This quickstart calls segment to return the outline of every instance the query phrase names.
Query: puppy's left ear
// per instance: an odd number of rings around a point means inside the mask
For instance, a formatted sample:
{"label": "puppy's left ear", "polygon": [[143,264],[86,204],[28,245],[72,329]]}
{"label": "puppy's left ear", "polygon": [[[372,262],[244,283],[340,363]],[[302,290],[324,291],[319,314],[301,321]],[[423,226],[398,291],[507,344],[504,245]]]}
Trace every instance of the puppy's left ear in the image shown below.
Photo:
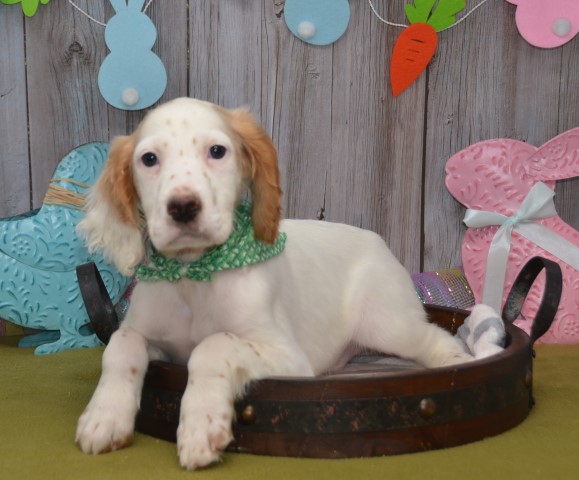
{"label": "puppy's left ear", "polygon": [[242,109],[226,111],[226,117],[230,126],[234,131],[240,137],[243,151],[248,160],[247,170],[249,170],[251,177],[252,209],[252,217],[255,235],[258,240],[268,244],[273,244],[277,240],[279,229],[279,224],[281,217],[281,201],[282,191],[280,187],[280,176],[278,166],[278,156],[276,148],[268,135],[249,112]]}
{"label": "puppy's left ear", "polygon": [[86,213],[84,218],[78,223],[77,232],[85,241],[90,252],[102,252],[108,259],[112,261],[121,273],[128,276],[133,275],[135,266],[141,261],[144,255],[144,246],[139,224],[137,205],[138,197],[133,181],[132,169],[130,164],[136,140],[131,136],[123,136],[117,138],[112,144],[109,153],[109,157],[97,182],[89,193],[85,209]]}

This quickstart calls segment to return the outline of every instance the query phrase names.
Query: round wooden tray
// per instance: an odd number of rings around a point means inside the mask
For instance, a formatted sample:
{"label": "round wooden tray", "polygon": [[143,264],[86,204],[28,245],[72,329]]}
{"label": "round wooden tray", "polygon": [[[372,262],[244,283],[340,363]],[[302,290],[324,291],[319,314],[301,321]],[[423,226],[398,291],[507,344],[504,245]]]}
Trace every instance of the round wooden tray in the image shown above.
{"label": "round wooden tray", "polygon": [[[233,424],[234,442],[229,446],[230,451],[267,455],[336,458],[387,455],[443,448],[470,442],[498,434],[515,426],[526,418],[532,405],[532,347],[529,337],[517,327],[508,325],[508,345],[504,352],[489,359],[478,361],[452,368],[392,370],[388,365],[358,364],[359,371],[346,371],[323,377],[309,378],[272,378],[255,383],[246,396],[235,404],[237,422]],[[187,382],[187,368],[161,362],[153,362],[146,377],[137,424],[138,431],[166,440],[175,441],[178,422],[180,401]],[[461,325],[467,313],[443,308],[428,307],[431,319],[452,332]]]}
{"label": "round wooden tray", "polygon": [[[381,363],[358,363],[332,375],[313,378],[272,378],[253,383],[246,396],[235,403],[237,418],[233,425],[234,440],[228,447],[228,451],[267,455],[326,458],[362,457],[397,454],[444,448],[471,442],[501,433],[517,425],[527,417],[534,402],[532,390],[533,342],[549,328],[556,311],[561,292],[561,272],[558,265],[536,257],[523,268],[506,302],[503,314],[507,332],[507,345],[504,351],[486,359],[448,368],[427,369],[385,360]],[[146,377],[136,427],[140,432],[175,442],[181,398],[187,383],[187,368],[163,362],[152,362]],[[512,325],[534,280],[543,268],[548,275],[543,300],[533,324],[531,337]],[[430,319],[454,334],[469,312],[440,307],[426,306]]]}

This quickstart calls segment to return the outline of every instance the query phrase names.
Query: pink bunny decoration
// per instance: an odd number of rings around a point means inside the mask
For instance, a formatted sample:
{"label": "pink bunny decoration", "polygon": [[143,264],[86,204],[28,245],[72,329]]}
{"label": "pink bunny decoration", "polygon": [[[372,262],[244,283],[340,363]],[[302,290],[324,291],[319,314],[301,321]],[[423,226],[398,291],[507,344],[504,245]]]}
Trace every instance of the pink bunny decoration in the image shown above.
{"label": "pink bunny decoration", "polygon": [[[468,208],[465,223],[473,227],[468,229],[463,240],[462,255],[464,271],[478,303],[489,303],[494,308],[500,310],[516,276],[528,259],[538,255],[559,262],[563,272],[563,292],[558,312],[552,327],[540,340],[545,343],[579,343],[579,233],[560,219],[556,213],[552,200],[556,180],[579,176],[579,127],[557,136],[539,148],[517,140],[499,139],[480,142],[460,151],[449,159],[446,166],[446,185],[451,194]],[[541,299],[544,286],[544,274],[542,274],[529,293],[520,318],[514,323],[528,332]],[[501,255],[505,261],[501,267]]]}
{"label": "pink bunny decoration", "polygon": [[506,0],[510,3],[517,5],[515,17],[517,27],[521,35],[531,45],[542,48],[551,48],[558,47],[570,41],[579,31],[579,0]]}

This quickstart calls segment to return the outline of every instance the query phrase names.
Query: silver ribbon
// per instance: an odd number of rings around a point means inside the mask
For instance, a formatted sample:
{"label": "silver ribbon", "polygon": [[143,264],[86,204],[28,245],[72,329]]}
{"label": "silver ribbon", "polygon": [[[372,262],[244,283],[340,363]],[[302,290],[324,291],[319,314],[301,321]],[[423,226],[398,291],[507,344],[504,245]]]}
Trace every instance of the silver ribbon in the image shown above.
{"label": "silver ribbon", "polygon": [[500,226],[492,239],[487,259],[486,272],[483,289],[482,302],[500,312],[501,307],[512,234],[513,230],[574,268],[579,271],[579,248],[547,227],[536,221],[557,215],[553,199],[555,194],[553,190],[540,181],[530,191],[521,204],[518,211],[510,217],[495,212],[467,209],[463,222],[469,227],[476,228],[491,226]]}

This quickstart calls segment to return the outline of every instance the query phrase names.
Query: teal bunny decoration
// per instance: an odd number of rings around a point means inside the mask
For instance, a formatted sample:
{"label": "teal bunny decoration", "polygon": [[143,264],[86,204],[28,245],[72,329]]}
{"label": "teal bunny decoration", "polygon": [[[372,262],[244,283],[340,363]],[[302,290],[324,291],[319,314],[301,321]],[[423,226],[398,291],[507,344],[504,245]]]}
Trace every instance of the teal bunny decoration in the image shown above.
{"label": "teal bunny decoration", "polygon": [[37,346],[36,354],[45,354],[76,348],[101,345],[98,339],[87,326],[89,319],[79,288],[75,267],[93,261],[102,275],[106,288],[114,303],[119,301],[133,279],[122,275],[100,255],[91,255],[76,234],[76,225],[84,215],[81,205],[88,186],[93,185],[100,174],[108,155],[108,145],[103,143],[90,143],[77,148],[64,157],[55,171],[49,190],[41,208],[23,215],[0,219],[0,317],[18,325],[43,331],[22,339],[20,346]]}
{"label": "teal bunny decoration", "polygon": [[98,81],[100,92],[107,102],[118,109],[127,110],[138,110],[146,108],[155,103],[162,95],[165,90],[167,82],[167,74],[161,59],[151,50],[156,40],[157,34],[155,26],[151,20],[142,10],[145,0],[110,0],[116,14],[108,21],[105,31],[105,40],[110,52],[103,62],[99,72]]}

